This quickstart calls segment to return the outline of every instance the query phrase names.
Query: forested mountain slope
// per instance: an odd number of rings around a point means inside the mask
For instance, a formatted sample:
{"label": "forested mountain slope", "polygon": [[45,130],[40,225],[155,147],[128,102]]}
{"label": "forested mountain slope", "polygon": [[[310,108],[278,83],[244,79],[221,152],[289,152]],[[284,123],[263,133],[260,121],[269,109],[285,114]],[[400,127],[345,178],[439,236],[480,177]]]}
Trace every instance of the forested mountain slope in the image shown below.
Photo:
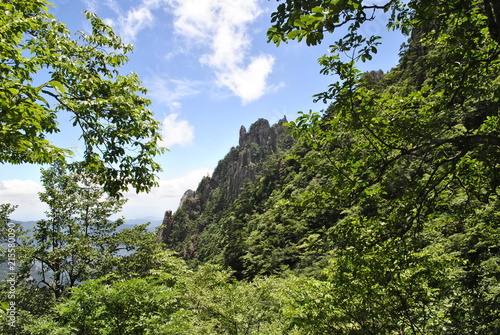
{"label": "forested mountain slope", "polygon": [[[234,270],[238,278],[252,279],[260,275],[293,273],[300,276],[309,275],[326,282],[314,289],[318,304],[303,312],[311,322],[320,322],[326,313],[335,323],[340,314],[358,321],[366,332],[395,331],[404,324],[415,331],[433,332],[440,323],[453,325],[456,332],[465,332],[472,327],[482,333],[498,328],[496,313],[499,307],[500,256],[498,224],[500,165],[500,139],[498,129],[499,96],[499,45],[482,39],[479,31],[466,32],[460,25],[454,38],[460,38],[464,49],[449,49],[445,42],[434,44],[426,31],[416,29],[403,49],[400,64],[385,75],[375,71],[359,75],[350,83],[334,86],[338,99],[323,113],[306,113],[286,126],[296,141],[295,145],[268,158],[240,192],[229,192],[226,183],[223,188],[209,188],[210,178],[203,180],[194,196],[186,201],[174,216],[174,229],[167,245],[196,263],[212,262]],[[220,171],[228,171],[229,157],[236,157],[237,148],[220,163],[213,178],[220,178]],[[226,182],[231,179],[231,173],[224,172]],[[328,312],[334,305],[341,310]]]}
{"label": "forested mountain slope", "polygon": [[[239,214],[234,212],[249,195],[256,196],[252,189],[256,185],[262,183],[262,178],[269,173],[278,174],[279,164],[284,165],[284,154],[292,147],[293,139],[285,130],[286,119],[280,120],[277,124],[270,126],[268,120],[260,119],[251,125],[248,132],[243,125],[240,130],[239,146],[232,148],[224,158],[220,160],[211,177],[204,177],[195,191],[188,190],[183,197],[179,209],[173,214],[171,226],[166,235],[164,230],[160,230],[159,234],[168,247],[178,251],[185,259],[195,259],[201,262],[217,260],[235,269],[241,268],[240,252],[244,252],[241,247],[244,220],[240,223],[233,220],[232,213]],[[274,188],[275,184],[267,186],[267,190],[260,189],[262,202]]]}

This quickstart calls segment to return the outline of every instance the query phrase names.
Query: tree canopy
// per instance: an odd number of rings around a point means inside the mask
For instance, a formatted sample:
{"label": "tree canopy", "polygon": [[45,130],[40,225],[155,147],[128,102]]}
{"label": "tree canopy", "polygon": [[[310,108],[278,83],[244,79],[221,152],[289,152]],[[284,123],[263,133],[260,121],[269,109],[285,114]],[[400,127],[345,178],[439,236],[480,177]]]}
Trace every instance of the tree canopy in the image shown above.
{"label": "tree canopy", "polygon": [[[250,280],[261,276],[291,272],[297,276],[283,293],[284,313],[292,328],[303,334],[338,334],[497,333],[499,328],[495,312],[499,304],[500,244],[498,227],[500,147],[499,115],[500,101],[500,46],[495,35],[495,1],[390,1],[385,5],[370,6],[366,1],[290,1],[280,4],[272,17],[274,25],[269,31],[270,40],[276,43],[302,39],[311,45],[330,39],[329,32],[337,40],[329,47],[330,53],[319,58],[323,74],[336,75],[327,90],[314,97],[330,104],[326,111],[305,112],[287,125],[297,143],[286,155],[266,162],[267,166],[232,204],[215,212],[212,207],[218,197],[225,194],[223,188],[215,189],[211,196],[203,197],[203,184],[192,199],[174,215],[172,238],[192,230],[179,244],[170,243],[175,248],[189,245],[187,259],[194,258],[195,262],[215,262],[232,268],[242,277]],[[388,27],[408,34],[408,42],[402,46],[400,63],[385,74],[379,71],[363,73],[358,69],[359,62],[367,62],[377,50],[381,38],[363,35],[361,26],[375,17],[377,11],[391,12]],[[207,203],[199,215],[193,203]]]}
{"label": "tree canopy", "polygon": [[[119,276],[123,267],[127,267],[127,272],[132,273],[137,266],[133,263],[140,262],[143,271],[147,271],[148,265],[153,262],[153,256],[149,254],[148,261],[140,260],[141,253],[153,252],[154,235],[146,230],[146,225],[138,225],[133,228],[118,229],[124,222],[123,217],[112,221],[111,216],[120,212],[126,200],[108,196],[96,181],[96,176],[90,173],[84,174],[69,171],[67,165],[58,159],[49,169],[42,169],[42,183],[45,190],[39,194],[40,200],[48,205],[45,219],[39,220],[31,231],[22,230],[19,224],[11,225],[17,228],[15,235],[15,243],[10,239],[16,249],[17,277],[30,282],[36,287],[43,287],[50,290],[56,299],[66,295],[69,289],[88,279],[99,277],[112,272]],[[16,208],[8,205],[1,205],[0,210],[2,241],[7,241],[8,217]],[[2,254],[6,254],[8,250],[3,250]]]}
{"label": "tree canopy", "polygon": [[79,30],[74,39],[65,25],[57,20],[48,10],[50,3],[44,0],[11,0],[0,3],[0,162],[16,164],[27,163],[49,163],[72,154],[68,148],[55,146],[49,139],[49,135],[60,131],[59,116],[68,111],[73,126],[84,142],[84,150],[82,161],[74,164],[75,168],[96,174],[106,191],[116,195],[132,186],[137,192],[146,191],[156,184],[155,174],[162,169],[153,159],[165,150],[159,146],[160,138],[159,123],[148,108],[150,101],[144,96],[147,92],[135,73],[121,75],[117,69],[127,62],[132,46],[124,43],[114,32],[95,15],[89,12],[84,13],[92,26],[90,35]]}

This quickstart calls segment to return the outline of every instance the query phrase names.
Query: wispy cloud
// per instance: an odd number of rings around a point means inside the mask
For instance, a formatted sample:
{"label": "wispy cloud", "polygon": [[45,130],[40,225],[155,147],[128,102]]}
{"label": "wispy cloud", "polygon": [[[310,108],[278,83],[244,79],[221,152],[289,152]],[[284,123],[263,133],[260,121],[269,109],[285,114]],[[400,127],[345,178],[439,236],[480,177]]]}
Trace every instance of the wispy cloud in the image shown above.
{"label": "wispy cloud", "polygon": [[120,12],[120,9],[118,4],[116,0],[82,0],[87,10],[91,11],[92,12],[97,13],[100,7],[106,7],[110,9],[117,14],[121,13]]}
{"label": "wispy cloud", "polygon": [[155,24],[156,19],[152,11],[161,5],[162,0],[144,0],[134,7],[124,11],[117,0],[81,0],[85,5],[87,10],[97,13],[103,7],[110,9],[115,14],[115,18],[108,17],[103,19],[105,23],[110,24],[127,43],[134,43],[139,32],[147,28],[152,28]]}
{"label": "wispy cloud", "polygon": [[189,145],[193,143],[194,137],[194,127],[186,120],[177,120],[179,113],[173,113],[164,118],[163,123],[162,133],[163,137],[163,141],[162,145],[166,147],[170,147],[174,145],[179,145],[184,147]]}
{"label": "wispy cloud", "polygon": [[92,12],[96,12],[98,8],[98,1],[96,0],[82,0],[86,8],[86,10],[88,10]]}
{"label": "wispy cloud", "polygon": [[155,22],[155,18],[149,6],[144,4],[140,6],[132,9],[122,14],[119,8],[115,9],[119,18],[113,19],[109,18],[105,19],[106,23],[114,27],[126,43],[133,43],[136,39],[139,32],[144,29],[153,27]]}
{"label": "wispy cloud", "polygon": [[169,105],[176,102],[181,99],[198,94],[202,91],[200,90],[201,82],[184,79],[176,79],[166,78],[163,76],[152,74],[145,79],[145,85],[150,91],[151,97],[160,102],[166,103]]}
{"label": "wispy cloud", "polygon": [[224,71],[219,70],[217,74],[218,78],[218,83],[229,88],[238,96],[242,99],[244,104],[257,99],[271,90],[266,81],[268,74],[272,71],[272,67],[274,62],[274,58],[265,55],[253,59],[246,68],[236,66],[232,68],[229,68]]}
{"label": "wispy cloud", "polygon": [[120,28],[119,28],[123,35],[124,40],[130,42],[135,41],[138,32],[144,29],[153,27],[154,23],[154,17],[149,8],[145,7],[140,7],[130,10],[120,21]]}
{"label": "wispy cloud", "polygon": [[178,120],[180,110],[182,109],[182,103],[178,100],[198,94],[200,91],[198,87],[200,83],[188,80],[166,79],[157,75],[152,75],[146,79],[145,83],[150,91],[150,96],[159,102],[166,103],[169,109],[171,114],[164,118],[162,124],[162,133],[164,139],[162,145],[166,147],[170,147],[174,145],[179,145],[184,147],[192,144],[194,137],[194,127],[186,120]]}

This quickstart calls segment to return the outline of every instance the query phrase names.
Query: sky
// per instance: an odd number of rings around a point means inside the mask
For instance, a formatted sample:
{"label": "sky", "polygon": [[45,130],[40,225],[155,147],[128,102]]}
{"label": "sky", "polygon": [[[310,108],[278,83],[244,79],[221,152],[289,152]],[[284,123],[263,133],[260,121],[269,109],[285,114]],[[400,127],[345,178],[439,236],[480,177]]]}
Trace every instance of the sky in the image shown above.
{"label": "sky", "polygon": [[[340,36],[327,36],[320,46],[311,47],[293,41],[278,47],[267,42],[266,32],[270,25],[270,15],[280,2],[264,0],[55,0],[51,12],[73,32],[80,30],[87,31],[90,26],[82,12],[88,10],[95,13],[115,30],[126,42],[134,44],[134,52],[129,55],[129,62],[119,70],[123,74],[136,72],[149,92],[147,96],[152,102],[150,108],[162,125],[163,144],[170,150],[156,160],[162,165],[163,172],[159,174],[159,186],[147,194],[125,193],[128,200],[121,213],[127,220],[148,217],[162,218],[166,210],[176,210],[181,197],[187,189],[195,189],[203,176],[209,175],[231,147],[237,146],[240,126],[247,128],[261,117],[273,124],[286,116],[289,121],[295,119],[298,111],[319,111],[326,107],[321,103],[313,103],[312,95],[325,91],[336,77],[321,75],[317,59],[328,51],[328,46]],[[40,165],[16,165],[0,164],[0,203],[11,203],[19,206],[10,219],[24,221],[43,219],[47,207],[38,200],[38,193],[43,191],[40,181]],[[383,36],[382,44],[373,60],[360,66],[363,71],[380,69],[387,71],[397,64],[399,48],[406,38],[395,32],[388,32],[385,23],[387,16],[383,14],[362,28],[363,33]],[[70,135],[75,134],[64,115],[60,119],[62,131],[51,139],[57,144],[65,145],[78,154],[82,147],[81,143]]]}

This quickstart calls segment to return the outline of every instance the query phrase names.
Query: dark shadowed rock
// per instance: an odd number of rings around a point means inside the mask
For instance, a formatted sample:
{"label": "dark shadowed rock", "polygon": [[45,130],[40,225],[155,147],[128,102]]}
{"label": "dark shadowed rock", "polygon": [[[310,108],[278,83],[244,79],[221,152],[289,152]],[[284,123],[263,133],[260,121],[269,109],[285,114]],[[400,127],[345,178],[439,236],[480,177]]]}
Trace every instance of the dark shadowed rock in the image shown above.
{"label": "dark shadowed rock", "polygon": [[168,209],[165,213],[164,218],[162,224],[159,228],[157,238],[157,243],[167,243],[170,235],[172,231],[173,227],[172,211]]}

